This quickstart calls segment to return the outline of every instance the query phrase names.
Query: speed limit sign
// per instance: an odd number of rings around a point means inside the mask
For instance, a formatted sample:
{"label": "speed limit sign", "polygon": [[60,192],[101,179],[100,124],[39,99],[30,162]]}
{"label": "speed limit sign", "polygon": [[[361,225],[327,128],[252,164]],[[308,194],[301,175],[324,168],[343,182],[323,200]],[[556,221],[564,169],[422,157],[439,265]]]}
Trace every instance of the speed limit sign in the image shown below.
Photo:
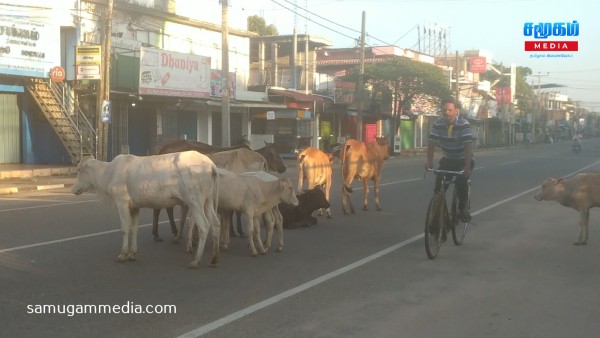
{"label": "speed limit sign", "polygon": [[58,83],[62,82],[65,78],[65,71],[63,67],[59,66],[56,66],[52,68],[50,72],[50,79],[54,82]]}

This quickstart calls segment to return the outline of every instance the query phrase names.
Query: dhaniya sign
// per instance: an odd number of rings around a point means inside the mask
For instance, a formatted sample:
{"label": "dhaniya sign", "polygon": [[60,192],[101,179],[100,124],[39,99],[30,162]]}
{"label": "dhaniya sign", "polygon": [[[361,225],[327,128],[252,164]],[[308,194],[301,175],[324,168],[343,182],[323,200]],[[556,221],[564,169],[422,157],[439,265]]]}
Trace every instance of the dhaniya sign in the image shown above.
{"label": "dhaniya sign", "polygon": [[142,47],[141,52],[140,65],[139,94],[199,98],[210,98],[210,57],[201,56],[174,52],[153,48]]}

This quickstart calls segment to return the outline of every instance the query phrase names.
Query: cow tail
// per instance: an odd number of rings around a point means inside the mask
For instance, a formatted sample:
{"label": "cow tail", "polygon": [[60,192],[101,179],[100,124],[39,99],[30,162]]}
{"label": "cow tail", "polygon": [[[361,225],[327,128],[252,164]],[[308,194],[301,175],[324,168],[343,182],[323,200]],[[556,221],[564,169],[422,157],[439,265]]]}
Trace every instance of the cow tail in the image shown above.
{"label": "cow tail", "polygon": [[218,211],[218,206],[219,186],[220,181],[219,179],[219,175],[216,166],[214,166],[212,171],[213,181],[214,182],[213,187],[214,187],[213,192],[213,196],[215,212],[216,214]]}
{"label": "cow tail", "polygon": [[[346,159],[350,150],[351,145],[349,144],[344,144],[341,150],[341,155],[342,177],[345,179],[348,174],[348,166],[346,162]],[[347,192],[352,193],[353,191],[351,187],[346,185],[344,181],[344,184],[343,182],[344,188]]]}

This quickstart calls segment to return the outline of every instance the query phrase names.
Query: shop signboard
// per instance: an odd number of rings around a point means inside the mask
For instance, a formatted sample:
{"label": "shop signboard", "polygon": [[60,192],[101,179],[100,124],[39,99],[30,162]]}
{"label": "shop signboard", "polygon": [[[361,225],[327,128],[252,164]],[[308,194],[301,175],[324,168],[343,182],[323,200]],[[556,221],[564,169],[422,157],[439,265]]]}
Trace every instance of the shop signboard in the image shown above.
{"label": "shop signboard", "polygon": [[50,70],[56,65],[60,63],[60,49],[55,46],[60,46],[60,28],[55,24],[34,19],[6,16],[0,17],[0,37],[2,42],[0,45],[0,73],[4,74],[20,76],[48,78]]}
{"label": "shop signboard", "polygon": [[153,48],[147,47],[141,47],[139,86],[139,94],[144,95],[153,95],[198,98],[210,98],[211,91],[210,84],[210,57],[181,53]]}

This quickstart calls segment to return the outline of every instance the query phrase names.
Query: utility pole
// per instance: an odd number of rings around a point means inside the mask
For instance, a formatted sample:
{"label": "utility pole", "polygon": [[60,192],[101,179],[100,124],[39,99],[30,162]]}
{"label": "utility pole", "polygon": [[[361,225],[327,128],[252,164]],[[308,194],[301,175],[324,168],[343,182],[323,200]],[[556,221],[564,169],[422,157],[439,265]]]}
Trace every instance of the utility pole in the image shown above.
{"label": "utility pole", "polygon": [[222,90],[221,105],[222,124],[221,122],[222,136],[221,146],[226,147],[230,146],[230,109],[229,76],[229,59],[228,36],[228,0],[220,0],[222,5],[222,80],[221,86]]}
{"label": "utility pole", "polygon": [[364,69],[365,47],[365,31],[366,13],[364,10],[362,13],[361,40],[360,38],[360,62],[358,84],[358,88],[357,92],[358,96],[358,108],[357,131],[357,139],[361,141],[363,140],[362,132],[363,126],[363,99],[364,93],[363,89],[364,75]]}
{"label": "utility pole", "polygon": [[455,54],[455,66],[456,72],[455,70],[456,78],[455,97],[457,103],[460,102],[460,84],[459,80],[460,76],[459,58],[458,49]]}
{"label": "utility pole", "polygon": [[108,4],[106,16],[106,22],[102,25],[103,29],[104,40],[102,42],[101,78],[99,81],[96,110],[97,118],[97,131],[96,154],[98,160],[105,161],[107,160],[108,137],[108,123],[102,121],[102,116],[101,109],[103,101],[110,101],[110,75],[111,53],[112,20],[113,12],[113,0],[108,0]]}
{"label": "utility pole", "polygon": [[541,72],[538,72],[537,79],[538,79],[537,84],[537,94],[536,92],[534,103],[535,101],[535,107],[532,113],[532,142],[536,143],[535,142],[535,135],[536,131],[535,127],[536,115],[541,115],[541,106],[540,99],[539,94],[540,96],[541,82],[541,77],[543,76],[547,76],[550,74],[548,73],[542,76]]}

